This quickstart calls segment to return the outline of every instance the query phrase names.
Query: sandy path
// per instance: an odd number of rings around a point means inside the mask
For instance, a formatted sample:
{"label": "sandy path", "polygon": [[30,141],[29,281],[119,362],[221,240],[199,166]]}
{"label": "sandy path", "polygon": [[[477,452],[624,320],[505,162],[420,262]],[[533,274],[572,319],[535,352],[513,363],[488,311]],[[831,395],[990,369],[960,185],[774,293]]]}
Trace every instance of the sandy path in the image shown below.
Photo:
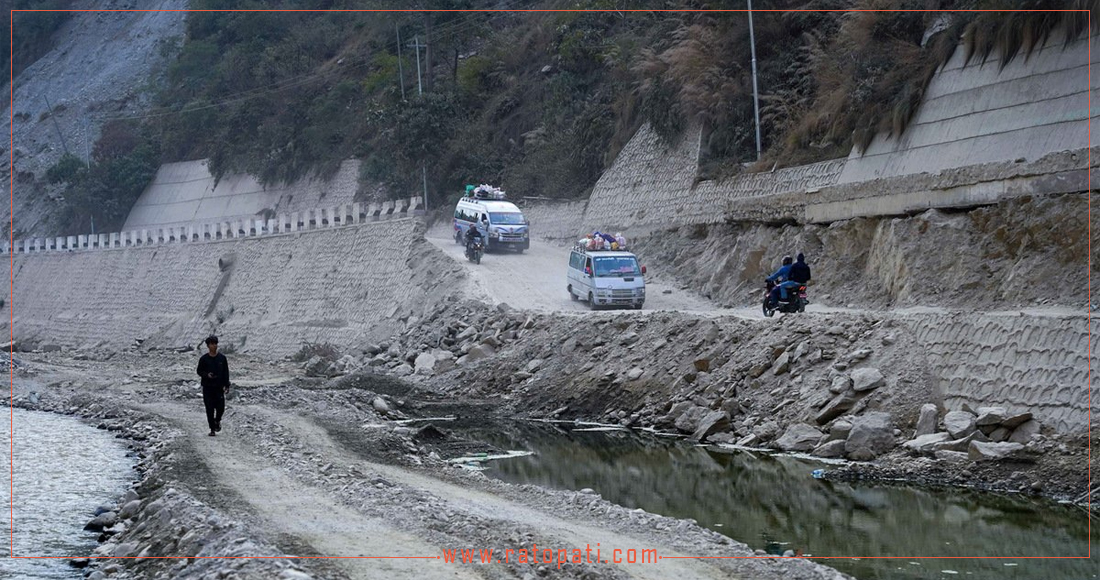
{"label": "sandy path", "polygon": [[[168,403],[138,406],[141,410],[158,415],[183,430],[219,484],[230,489],[247,503],[245,507],[263,521],[266,530],[290,535],[312,546],[318,554],[346,556],[439,556],[440,548],[398,529],[393,528],[381,520],[367,517],[341,504],[320,490],[299,482],[227,431],[222,436],[208,437],[200,407]],[[352,578],[388,578],[408,580],[421,580],[425,578],[479,578],[470,568],[446,564],[436,559],[348,559],[335,560]],[[248,413],[248,407],[235,407],[235,413]]]}

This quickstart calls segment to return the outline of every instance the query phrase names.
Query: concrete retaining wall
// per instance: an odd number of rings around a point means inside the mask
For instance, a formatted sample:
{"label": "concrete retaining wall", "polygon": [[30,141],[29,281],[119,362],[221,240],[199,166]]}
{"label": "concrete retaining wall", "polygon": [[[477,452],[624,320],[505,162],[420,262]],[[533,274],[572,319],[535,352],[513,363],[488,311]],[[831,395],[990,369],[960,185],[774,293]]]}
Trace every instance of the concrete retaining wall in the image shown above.
{"label": "concrete retaining wall", "polygon": [[221,240],[281,234],[402,218],[424,214],[419,196],[413,198],[366,204],[356,203],[317,208],[280,214],[268,219],[244,219],[224,220],[166,227],[144,228],[115,233],[15,240],[14,245],[8,242],[0,243],[0,254],[106,250],[142,246],[207,242]]}
{"label": "concrete retaining wall", "polygon": [[[997,55],[982,65],[978,57],[964,64],[965,49],[961,46],[933,80],[910,126],[899,138],[880,134],[864,154],[854,151],[847,158],[769,172],[742,174],[723,181],[696,182],[701,131],[689,128],[678,143],[665,144],[649,126],[642,127],[595,186],[584,212],[582,230],[605,229],[629,231],[634,237],[658,228],[728,221],[791,221],[823,223],[861,217],[905,214],[932,208],[963,207],[989,204],[1014,197],[1077,192],[1087,190],[1089,63],[1088,41],[1080,40],[1065,47],[1060,32],[1029,57],[1018,57],[1001,70]],[[544,216],[550,221],[565,222],[577,217]]]}
{"label": "concrete retaining wall", "polygon": [[205,221],[258,219],[264,212],[283,213],[302,212],[317,207],[345,205],[353,203],[357,188],[360,162],[356,160],[344,161],[335,175],[329,179],[307,178],[288,184],[266,187],[248,174],[232,174],[217,180],[210,174],[205,160],[164,164],[160,168],[152,183],[147,187],[131,210],[123,229],[127,230],[176,226]]}
{"label": "concrete retaining wall", "polygon": [[1088,319],[1082,315],[1050,316],[971,314],[925,314],[900,318],[901,322],[912,331],[932,363],[930,374],[938,381],[937,390],[948,410],[960,410],[964,403],[975,409],[979,406],[1003,406],[1012,411],[1030,411],[1043,423],[1065,433],[1085,434],[1087,428],[1088,388]]}
{"label": "concrete retaining wall", "polygon": [[[1020,160],[1030,162],[1059,151],[1086,149],[1089,145],[1088,132],[1090,75],[1089,43],[1083,39],[1066,46],[1063,35],[1058,31],[1039,49],[1027,56],[1019,55],[1002,69],[1001,56],[995,53],[983,64],[978,55],[965,64],[965,48],[959,47],[945,66],[934,76],[910,125],[900,137],[879,135],[863,155],[853,150],[838,181],[842,184],[865,182],[874,179],[943,171],[961,166]],[[1094,91],[1100,84],[1099,78],[1091,87]],[[1100,53],[1091,61],[1100,62]]]}
{"label": "concrete retaining wall", "polygon": [[383,222],[260,237],[245,237],[200,244],[174,244],[88,252],[57,252],[14,256],[13,329],[17,340],[45,341],[76,347],[131,348],[136,338],[148,346],[197,345],[205,334],[216,330],[225,344],[273,356],[293,354],[306,342],[329,342],[344,348],[387,337],[407,310],[445,277],[438,275],[418,279],[424,267],[410,268],[410,258],[425,251],[414,242],[422,225],[415,219],[399,219]]}

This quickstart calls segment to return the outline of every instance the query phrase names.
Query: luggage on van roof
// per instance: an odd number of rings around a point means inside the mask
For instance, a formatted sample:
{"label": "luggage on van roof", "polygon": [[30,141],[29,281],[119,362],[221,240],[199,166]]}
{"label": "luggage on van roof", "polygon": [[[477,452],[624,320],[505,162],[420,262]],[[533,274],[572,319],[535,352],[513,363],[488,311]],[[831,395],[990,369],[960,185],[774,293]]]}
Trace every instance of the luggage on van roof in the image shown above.
{"label": "luggage on van roof", "polygon": [[471,185],[466,185],[466,196],[481,200],[506,200],[506,194],[502,189],[486,184],[482,184],[475,187]]}
{"label": "luggage on van roof", "polygon": [[580,252],[603,251],[627,251],[627,246],[625,237],[623,237],[621,233],[617,233],[613,236],[597,231],[592,234],[588,235],[580,239],[575,242],[573,249]]}

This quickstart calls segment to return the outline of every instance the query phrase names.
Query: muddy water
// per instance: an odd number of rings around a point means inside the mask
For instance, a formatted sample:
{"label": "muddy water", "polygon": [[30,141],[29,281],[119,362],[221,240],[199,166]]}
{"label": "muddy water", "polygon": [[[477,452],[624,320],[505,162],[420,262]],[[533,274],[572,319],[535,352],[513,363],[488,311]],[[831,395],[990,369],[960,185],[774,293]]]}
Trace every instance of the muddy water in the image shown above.
{"label": "muddy water", "polygon": [[[73,418],[52,414],[15,409],[10,414],[5,410],[0,426],[0,444],[4,457],[0,482],[0,503],[3,507],[2,539],[7,553],[13,546],[15,556],[88,556],[96,545],[97,533],[82,531],[83,525],[92,518],[97,506],[113,502],[123,494],[133,480],[133,461],[127,457],[127,449],[111,434],[86,425]],[[0,557],[0,578],[81,578],[81,572],[69,566],[67,558],[30,559]],[[10,435],[14,429],[14,446]],[[14,520],[14,535],[10,532]]]}
{"label": "muddy water", "polygon": [[[1100,559],[1028,559],[1024,556],[1083,556],[1089,553],[1087,516],[1082,510],[1042,501],[955,490],[934,490],[900,486],[854,485],[813,478],[812,471],[831,466],[807,460],[742,452],[721,452],[672,440],[638,436],[623,432],[580,432],[543,424],[510,424],[489,429],[462,429],[463,433],[506,449],[535,451],[533,456],[489,462],[485,474],[515,483],[530,483],[560,489],[592,488],[611,502],[669,516],[694,519],[705,526],[756,548],[779,553],[789,549],[816,556],[856,556],[863,557],[818,560],[863,580],[927,578],[1010,579],[1016,578],[1077,579],[1099,577]],[[976,559],[971,556],[997,556],[1002,558]],[[1099,535],[1094,525],[1093,544]],[[871,559],[884,556],[904,558]]]}

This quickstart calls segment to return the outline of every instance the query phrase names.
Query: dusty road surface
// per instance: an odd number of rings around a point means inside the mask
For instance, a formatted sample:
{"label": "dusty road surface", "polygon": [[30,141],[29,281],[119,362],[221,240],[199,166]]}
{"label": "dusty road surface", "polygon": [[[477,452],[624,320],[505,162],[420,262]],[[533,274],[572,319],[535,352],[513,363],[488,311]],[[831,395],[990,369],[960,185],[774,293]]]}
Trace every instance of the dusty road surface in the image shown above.
{"label": "dusty road surface", "polygon": [[[585,303],[570,300],[566,280],[570,248],[535,240],[525,253],[504,252],[486,253],[479,266],[469,262],[464,255],[464,247],[454,242],[446,228],[436,227],[428,233],[427,239],[446,254],[464,265],[472,285],[471,294],[498,303],[505,303],[515,308],[540,312],[590,312]],[[690,292],[646,280],[646,301],[642,311],[673,310],[688,312],[710,312],[718,309],[714,304]]]}

